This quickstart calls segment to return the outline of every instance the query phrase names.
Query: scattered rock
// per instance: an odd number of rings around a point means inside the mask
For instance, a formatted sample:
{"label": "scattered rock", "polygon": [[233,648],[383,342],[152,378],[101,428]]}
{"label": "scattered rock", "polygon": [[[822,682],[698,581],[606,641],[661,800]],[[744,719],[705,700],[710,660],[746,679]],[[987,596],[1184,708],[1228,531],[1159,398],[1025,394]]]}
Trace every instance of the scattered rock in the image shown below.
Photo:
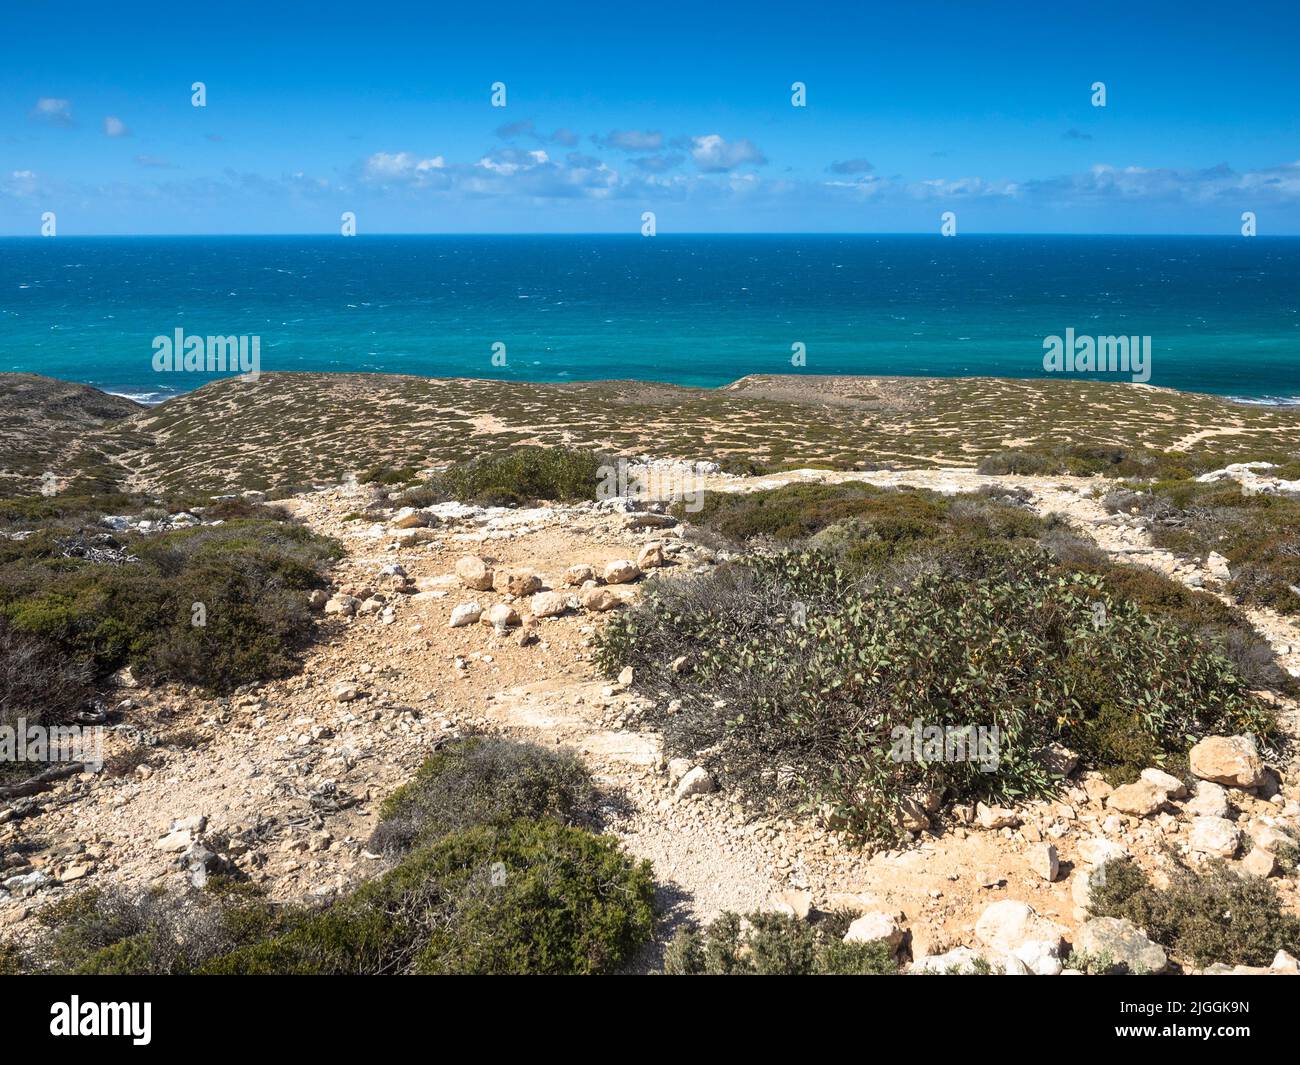
{"label": "scattered rock", "polygon": [[1272,877],[1278,870],[1278,865],[1274,855],[1260,847],[1254,847],[1245,857],[1241,863],[1242,870],[1249,874],[1263,878]]}
{"label": "scattered rock", "polygon": [[502,603],[493,605],[482,616],[480,620],[492,626],[499,631],[503,631],[507,629],[521,624],[520,614],[509,604]]}
{"label": "scattered rock", "polygon": [[775,912],[806,921],[812,912],[813,897],[810,891],[804,890],[790,889],[781,892],[771,900],[771,909]]}
{"label": "scattered rock", "polygon": [[715,782],[707,770],[700,766],[696,766],[683,775],[677,784],[674,793],[676,799],[681,800],[692,795],[711,793],[715,788]]}
{"label": "scattered rock", "polygon": [[1017,949],[1032,941],[1046,944],[1053,955],[1058,955],[1065,935],[1063,927],[1039,915],[1028,903],[1019,900],[1007,899],[992,903],[982,913],[975,926],[975,935],[981,944],[1004,954],[1015,954]]}
{"label": "scattered rock", "polygon": [[1157,974],[1164,971],[1168,963],[1165,951],[1125,918],[1097,917],[1085,921],[1076,935],[1074,949],[1092,958],[1108,958],[1112,962],[1106,973]]}
{"label": "scattered rock", "polygon": [[1078,852],[1081,858],[1091,866],[1100,866],[1109,861],[1128,858],[1130,856],[1126,847],[1119,843],[1102,837],[1092,837],[1081,842],[1078,847]]}
{"label": "scattered rock", "polygon": [[542,591],[533,595],[530,604],[530,611],[535,617],[542,618],[556,617],[564,613],[568,609],[569,603],[568,596],[562,593],[553,591]]}
{"label": "scattered rock", "polygon": [[578,564],[568,568],[564,573],[563,583],[569,586],[580,587],[587,582],[595,579],[595,571],[592,566],[585,564]]}
{"label": "scattered rock", "polygon": [[1228,559],[1217,552],[1211,551],[1206,560],[1206,569],[1215,580],[1222,581],[1227,581],[1231,579],[1231,572]]}
{"label": "scattered rock", "polygon": [[981,828],[988,830],[995,830],[1014,827],[1020,823],[1021,817],[1013,810],[999,806],[989,806],[981,802],[976,805],[976,818]]}
{"label": "scattered rock", "polygon": [[891,954],[896,952],[903,940],[905,933],[899,924],[896,914],[880,911],[863,914],[856,918],[850,925],[843,938],[844,943],[862,943],[885,942]]}
{"label": "scattered rock", "polygon": [[1186,797],[1188,793],[1187,785],[1177,777],[1157,768],[1152,767],[1143,770],[1140,775],[1141,779],[1150,783],[1157,789],[1164,792],[1170,797],[1178,799]]}
{"label": "scattered rock", "polygon": [[583,590],[580,594],[580,603],[584,609],[594,612],[604,612],[618,607],[623,602],[620,597],[608,589],[600,586],[593,586]]}
{"label": "scattered rock", "polygon": [[1226,790],[1220,785],[1206,780],[1198,780],[1195,797],[1186,804],[1186,812],[1193,816],[1226,817],[1229,811],[1229,807]]}
{"label": "scattered rock", "polygon": [[1052,844],[1040,843],[1030,848],[1028,855],[1028,862],[1030,869],[1043,879],[1049,882],[1055,881],[1059,874],[1059,855],[1056,847]]}
{"label": "scattered rock", "polygon": [[532,595],[542,590],[542,581],[537,575],[530,573],[506,572],[497,570],[493,575],[492,585],[495,590],[519,598]]}
{"label": "scattered rock", "polygon": [[666,560],[663,543],[659,541],[651,541],[643,546],[638,554],[635,565],[641,570],[661,567],[666,565]]}
{"label": "scattered rock", "polygon": [[403,529],[421,528],[427,526],[429,522],[428,516],[411,507],[404,507],[397,511],[390,523],[394,528]]}
{"label": "scattered rock", "polygon": [[604,578],[607,584],[621,584],[630,583],[641,577],[641,570],[636,563],[629,560],[616,560],[607,564],[604,570]]}
{"label": "scattered rock", "polygon": [[461,558],[455,563],[455,572],[463,586],[475,590],[488,591],[493,589],[493,573],[485,560],[477,556],[468,555]]}
{"label": "scattered rock", "polygon": [[1193,819],[1189,840],[1189,846],[1193,851],[1219,857],[1230,858],[1236,854],[1241,842],[1241,833],[1234,823],[1222,817],[1198,816]]}
{"label": "scattered rock", "polygon": [[1199,778],[1228,786],[1243,788],[1253,788],[1263,780],[1264,767],[1253,738],[1246,736],[1221,737],[1216,736],[1204,739],[1195,745],[1189,753],[1190,768],[1193,774]]}
{"label": "scattered rock", "polygon": [[478,623],[484,610],[478,602],[468,602],[457,605],[452,611],[449,622],[449,627],[457,628]]}
{"label": "scattered rock", "polygon": [[328,614],[341,614],[345,616],[350,616],[356,613],[360,601],[352,596],[340,593],[330,597],[323,606],[323,613]]}
{"label": "scattered rock", "polygon": [[1147,817],[1158,811],[1165,803],[1167,795],[1148,780],[1140,778],[1138,781],[1116,788],[1106,799],[1107,806],[1120,812],[1140,817]]}

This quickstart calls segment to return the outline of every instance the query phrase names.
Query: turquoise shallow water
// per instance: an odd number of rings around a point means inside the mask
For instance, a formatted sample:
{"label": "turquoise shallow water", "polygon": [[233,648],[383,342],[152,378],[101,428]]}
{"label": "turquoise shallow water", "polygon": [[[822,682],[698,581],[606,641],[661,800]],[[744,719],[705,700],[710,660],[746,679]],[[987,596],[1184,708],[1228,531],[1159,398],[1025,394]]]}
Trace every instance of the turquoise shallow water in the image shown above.
{"label": "turquoise shallow water", "polygon": [[[153,337],[174,334],[257,335],[263,370],[361,371],[548,381],[626,377],[714,387],[751,373],[1043,376],[1043,340],[1054,334],[1151,336],[1151,384],[1265,400],[1300,397],[1300,239],[1188,237],[662,236],[54,238],[0,238],[0,370],[44,373],[150,401],[197,387],[214,375],[155,372]],[[792,344],[805,345],[806,367],[791,367]],[[505,366],[492,362],[495,344],[504,344]]]}

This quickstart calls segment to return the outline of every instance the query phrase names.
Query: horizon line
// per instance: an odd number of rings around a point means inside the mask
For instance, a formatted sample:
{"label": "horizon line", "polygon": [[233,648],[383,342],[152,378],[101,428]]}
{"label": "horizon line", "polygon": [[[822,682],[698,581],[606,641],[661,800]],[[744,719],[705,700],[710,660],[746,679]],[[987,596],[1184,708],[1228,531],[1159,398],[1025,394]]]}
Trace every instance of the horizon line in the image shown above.
{"label": "horizon line", "polygon": [[[575,230],[571,231],[388,231],[359,233],[342,239],[369,237],[617,237],[642,240],[670,237],[930,237],[952,239],[934,231],[806,230],[764,230],[742,231],[687,230],[658,233],[652,238],[635,231]],[[201,238],[234,239],[298,237],[340,238],[337,232],[304,231],[220,233],[73,233],[52,237],[29,233],[0,233],[0,240],[55,240],[71,238],[86,239],[186,239]],[[1300,239],[1300,233],[1259,234],[1248,238],[1239,233],[1207,232],[1143,232],[1005,231],[972,231],[958,234],[954,236],[1002,237],[1159,238],[1221,238],[1226,240],[1241,239]]]}

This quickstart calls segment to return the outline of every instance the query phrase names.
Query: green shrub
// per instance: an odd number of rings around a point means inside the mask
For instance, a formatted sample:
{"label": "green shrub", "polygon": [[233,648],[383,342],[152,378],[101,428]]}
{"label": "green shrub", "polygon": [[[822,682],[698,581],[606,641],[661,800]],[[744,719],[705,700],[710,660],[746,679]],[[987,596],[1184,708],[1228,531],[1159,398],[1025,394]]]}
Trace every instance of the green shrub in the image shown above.
{"label": "green shrub", "polygon": [[428,502],[452,500],[479,505],[519,505],[541,500],[576,502],[595,499],[602,476],[601,469],[612,460],[595,452],[575,449],[523,446],[501,453],[491,453],[451,467],[428,481]]}
{"label": "green shrub", "polygon": [[140,892],[117,888],[92,888],[47,906],[36,914],[42,930],[32,954],[39,971],[61,974],[98,975],[186,975],[213,958],[278,932],[293,911],[270,903],[252,886],[212,877],[205,892],[173,892],[157,889]]}
{"label": "green shrub", "polygon": [[844,921],[823,919],[811,924],[783,914],[756,912],[743,917],[731,912],[722,914],[702,930],[692,923],[680,928],[664,952],[664,974],[669,975],[889,975],[897,973],[898,966],[884,943],[843,943]]}
{"label": "green shrub", "polygon": [[217,691],[229,691],[240,684],[289,674],[296,668],[297,655],[315,630],[306,602],[306,591],[324,585],[323,566],[339,554],[339,546],[303,528],[268,518],[244,518],[213,526],[199,526],[147,537],[131,536],[121,540],[121,562],[96,562],[61,555],[58,535],[50,531],[13,545],[0,571],[0,617],[14,630],[54,648],[64,660],[83,665],[100,678],[127,664],[146,677],[198,684]]}
{"label": "green shrub", "polygon": [[224,974],[583,974],[610,972],[652,936],[654,887],[647,862],[638,864],[622,854],[615,841],[551,821],[519,821],[506,826],[482,826],[451,834],[410,853],[400,865],[319,914],[308,917],[286,933],[211,961],[203,971]]}
{"label": "green shrub", "polygon": [[473,736],[447,743],[428,758],[411,781],[399,788],[382,805],[379,824],[370,840],[371,849],[391,855],[479,825],[501,825],[522,818],[555,820],[568,825],[595,825],[598,797],[587,770],[573,754],[493,737]]}
{"label": "green shrub", "polygon": [[1125,860],[1108,862],[1094,882],[1089,909],[1094,916],[1127,918],[1175,957],[1203,967],[1218,962],[1233,965],[1268,966],[1278,950],[1300,953],[1300,918],[1286,911],[1271,881],[1242,875],[1219,859],[1198,870],[1176,865],[1168,889],[1157,889],[1137,866]]}
{"label": "green shrub", "polygon": [[[1150,616],[1132,603],[1110,596],[1097,575],[1063,572],[1041,552],[1009,553],[985,575],[952,580],[949,573],[921,569],[897,584],[853,577],[821,553],[792,552],[744,561],[695,580],[662,580],[600,634],[595,661],[610,676],[630,665],[670,754],[692,757],[707,748],[710,768],[748,802],[770,810],[831,804],[833,821],[860,836],[890,840],[900,833],[895,814],[901,795],[940,790],[953,800],[1015,800],[1048,793],[1056,784],[1043,753],[1057,740],[1082,751],[1092,765],[1134,777],[1141,768],[1185,751],[1196,738],[1211,732],[1252,732],[1268,741],[1277,728],[1266,706],[1249,695],[1227,659],[1184,626]],[[971,728],[997,729],[996,757],[911,756],[914,722],[969,741]],[[693,666],[681,675],[666,666],[683,655]]]}

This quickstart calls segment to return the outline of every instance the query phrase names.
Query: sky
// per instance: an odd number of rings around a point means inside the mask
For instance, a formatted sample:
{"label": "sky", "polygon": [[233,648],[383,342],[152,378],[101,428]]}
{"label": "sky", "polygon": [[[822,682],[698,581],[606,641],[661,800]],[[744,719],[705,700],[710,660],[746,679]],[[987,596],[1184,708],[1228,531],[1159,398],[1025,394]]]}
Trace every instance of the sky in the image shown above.
{"label": "sky", "polygon": [[[649,211],[659,232],[937,232],[950,211],[959,232],[1239,234],[1242,212],[1254,212],[1259,235],[1300,235],[1300,66],[1293,54],[1300,18],[1295,3],[1175,3],[773,2],[435,3],[246,2],[178,3],[27,0],[0,8],[0,235],[38,235],[49,211],[60,235],[338,233],[344,211],[364,233],[639,233]],[[193,106],[194,83],[205,85],[205,107]],[[504,106],[493,106],[493,84],[504,84]],[[1105,107],[1095,105],[1097,82],[1105,85]]]}

